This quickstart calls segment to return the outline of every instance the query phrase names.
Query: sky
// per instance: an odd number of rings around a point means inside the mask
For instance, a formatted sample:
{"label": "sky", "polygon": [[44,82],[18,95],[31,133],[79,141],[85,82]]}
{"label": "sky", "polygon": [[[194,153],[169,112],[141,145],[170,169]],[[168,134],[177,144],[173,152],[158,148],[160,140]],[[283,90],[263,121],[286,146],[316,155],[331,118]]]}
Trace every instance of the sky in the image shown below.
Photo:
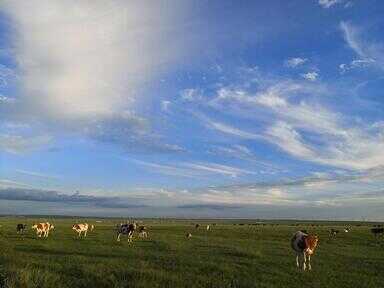
{"label": "sky", "polygon": [[384,18],[384,4],[381,0],[211,1],[35,1],[3,0],[0,4],[0,214],[41,214],[136,217],[275,218],[357,220],[384,220]]}

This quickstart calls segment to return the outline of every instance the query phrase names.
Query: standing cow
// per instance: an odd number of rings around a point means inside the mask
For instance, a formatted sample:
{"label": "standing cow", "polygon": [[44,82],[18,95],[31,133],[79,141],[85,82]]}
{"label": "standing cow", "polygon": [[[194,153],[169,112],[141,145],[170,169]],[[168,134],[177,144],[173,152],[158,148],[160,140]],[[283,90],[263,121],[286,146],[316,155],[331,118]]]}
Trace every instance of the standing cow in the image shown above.
{"label": "standing cow", "polygon": [[27,225],[25,224],[17,224],[16,229],[17,233],[19,234],[19,233],[23,234],[26,229]]}
{"label": "standing cow", "polygon": [[136,230],[137,226],[135,222],[134,223],[126,224],[121,224],[117,226],[117,232],[118,236],[117,237],[117,241],[120,241],[120,237],[122,234],[127,235],[128,239],[128,242],[132,242],[133,235],[135,230]]}
{"label": "standing cow", "polygon": [[87,235],[88,230],[91,229],[92,231],[92,228],[86,223],[80,223],[78,224],[74,224],[72,227],[73,230],[78,233],[78,237],[80,238],[81,237],[81,233],[83,233],[83,236],[86,237]]}
{"label": "standing cow", "polygon": [[296,252],[296,262],[297,268],[300,268],[300,257],[302,260],[302,269],[305,271],[308,266],[308,270],[311,270],[311,256],[314,252],[319,240],[317,236],[315,235],[309,235],[301,231],[297,231],[299,232],[296,232],[291,240],[291,245],[292,249]]}
{"label": "standing cow", "polygon": [[30,228],[35,229],[36,229],[36,233],[38,237],[42,237],[42,236],[46,238],[49,236],[49,231],[54,229],[54,225],[53,225],[48,222],[43,222],[45,223],[41,223],[35,224]]}
{"label": "standing cow", "polygon": [[148,236],[147,230],[146,226],[140,226],[138,230],[139,234],[138,233],[139,237],[143,238],[147,238]]}

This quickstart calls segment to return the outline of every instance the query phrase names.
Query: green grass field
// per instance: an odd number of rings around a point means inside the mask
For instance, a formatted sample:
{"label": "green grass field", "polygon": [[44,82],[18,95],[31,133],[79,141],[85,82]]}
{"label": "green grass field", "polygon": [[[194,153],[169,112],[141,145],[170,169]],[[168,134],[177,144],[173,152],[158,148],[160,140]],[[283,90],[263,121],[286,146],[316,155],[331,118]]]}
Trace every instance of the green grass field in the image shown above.
{"label": "green grass field", "polygon": [[[85,239],[78,239],[71,229],[72,224],[78,221],[68,218],[41,219],[23,218],[0,218],[0,280],[2,287],[183,287],[340,287],[384,287],[384,240],[375,241],[369,231],[370,225],[354,223],[350,233],[341,233],[334,239],[329,239],[328,232],[330,228],[341,229],[346,224],[319,222],[313,227],[311,222],[296,224],[292,222],[281,222],[277,225],[248,225],[256,221],[223,221],[213,220],[199,221],[143,220],[149,231],[149,239],[138,239],[136,234],[134,242],[130,245],[124,236],[121,242],[117,242],[114,227],[121,220],[115,219],[103,219],[101,223],[96,223],[94,219],[79,220],[95,224],[95,230]],[[294,254],[290,247],[291,235],[299,229],[305,229],[320,236],[320,242],[315,255],[312,259],[312,272],[304,272],[296,270]],[[40,239],[29,229],[24,236],[18,235],[15,228],[17,223],[27,223],[30,229],[31,224],[46,219],[56,226],[48,239]],[[217,223],[207,232],[203,227],[207,223]],[[192,223],[201,223],[202,227],[196,231]],[[187,240],[185,236],[188,231],[194,236]]]}

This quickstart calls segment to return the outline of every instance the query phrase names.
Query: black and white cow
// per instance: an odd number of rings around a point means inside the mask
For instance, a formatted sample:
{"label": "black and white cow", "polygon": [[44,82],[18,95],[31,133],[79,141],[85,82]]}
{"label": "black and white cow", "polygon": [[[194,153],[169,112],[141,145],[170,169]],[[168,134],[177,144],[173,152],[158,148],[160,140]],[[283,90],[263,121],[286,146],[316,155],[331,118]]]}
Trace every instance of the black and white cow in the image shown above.
{"label": "black and white cow", "polygon": [[17,232],[17,233],[21,233],[23,234],[26,229],[27,225],[25,224],[17,224],[16,228]]}
{"label": "black and white cow", "polygon": [[375,227],[371,229],[372,234],[376,237],[375,238],[381,235],[384,235],[384,228],[379,227]]}
{"label": "black and white cow", "polygon": [[135,230],[136,230],[137,226],[135,222],[128,224],[121,224],[117,226],[117,232],[118,236],[117,237],[117,241],[120,241],[120,237],[123,233],[123,235],[127,235],[128,239],[128,242],[132,242],[133,235]]}

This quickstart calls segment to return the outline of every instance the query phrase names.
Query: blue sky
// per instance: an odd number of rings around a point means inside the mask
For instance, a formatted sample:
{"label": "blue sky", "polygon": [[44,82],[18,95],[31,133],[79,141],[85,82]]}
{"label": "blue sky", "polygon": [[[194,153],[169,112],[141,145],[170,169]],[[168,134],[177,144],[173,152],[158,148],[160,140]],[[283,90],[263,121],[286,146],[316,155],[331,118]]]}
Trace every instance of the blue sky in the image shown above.
{"label": "blue sky", "polygon": [[0,212],[7,213],[143,216],[308,218],[365,219],[384,219],[384,53],[383,22],[384,4],[380,1],[332,0],[297,1],[160,1],[154,2],[98,1],[93,2],[63,1],[4,1],[0,5],[0,195],[3,202]]}

